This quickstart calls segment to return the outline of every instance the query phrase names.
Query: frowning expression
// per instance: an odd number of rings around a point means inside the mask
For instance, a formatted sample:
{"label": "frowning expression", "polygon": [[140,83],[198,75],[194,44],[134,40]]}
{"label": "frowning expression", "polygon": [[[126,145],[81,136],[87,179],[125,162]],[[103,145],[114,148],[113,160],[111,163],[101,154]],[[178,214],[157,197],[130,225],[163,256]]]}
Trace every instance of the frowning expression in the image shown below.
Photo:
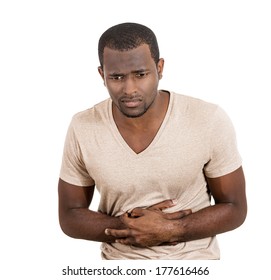
{"label": "frowning expression", "polygon": [[103,68],[99,67],[99,72],[103,79],[113,103],[124,116],[133,118],[142,116],[152,105],[157,95],[159,80],[161,78],[163,69],[163,61],[161,58],[157,64],[153,60],[147,43],[131,50],[123,51],[114,50],[106,47],[104,50],[104,60]]}

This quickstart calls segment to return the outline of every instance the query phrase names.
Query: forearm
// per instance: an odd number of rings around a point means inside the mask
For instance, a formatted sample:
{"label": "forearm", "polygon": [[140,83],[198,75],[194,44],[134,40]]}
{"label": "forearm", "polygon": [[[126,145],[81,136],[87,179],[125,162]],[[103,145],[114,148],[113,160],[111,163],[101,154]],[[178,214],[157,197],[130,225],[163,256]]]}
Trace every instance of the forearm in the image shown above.
{"label": "forearm", "polygon": [[143,247],[150,246],[155,246],[168,243],[173,244],[177,242],[185,242],[214,236],[221,233],[235,229],[243,223],[246,217],[247,209],[245,190],[245,181],[241,166],[240,168],[233,172],[223,176],[215,178],[207,178],[209,190],[216,203],[214,206],[209,206],[203,209],[193,213],[188,213],[182,216],[182,211],[178,211],[170,214],[151,210],[153,209],[145,209],[137,210],[136,218],[124,214],[121,218],[122,222],[126,225],[127,229],[122,230],[108,229],[107,234],[116,237],[116,241],[123,244]]}
{"label": "forearm", "polygon": [[242,224],[245,218],[245,214],[240,211],[237,206],[231,203],[221,203],[213,206],[208,207],[198,211],[181,219],[172,221],[171,234],[170,240],[173,241],[184,242],[214,236],[218,234],[232,230],[236,228]]}
{"label": "forearm", "polygon": [[120,219],[116,217],[112,217],[108,215],[90,210],[85,208],[76,208],[74,209],[69,209],[64,213],[60,214],[60,224],[62,229],[64,233],[71,237],[81,239],[103,242],[112,242],[116,239],[111,236],[108,236],[104,234],[106,228],[110,227],[111,228],[120,229],[125,228]]}

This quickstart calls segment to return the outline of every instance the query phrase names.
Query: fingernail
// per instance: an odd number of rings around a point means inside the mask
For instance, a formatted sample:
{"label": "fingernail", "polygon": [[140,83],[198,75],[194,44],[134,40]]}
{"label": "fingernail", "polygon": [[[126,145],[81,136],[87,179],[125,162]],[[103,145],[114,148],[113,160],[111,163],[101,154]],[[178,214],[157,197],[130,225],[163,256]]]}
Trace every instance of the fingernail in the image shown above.
{"label": "fingernail", "polygon": [[105,229],[105,234],[108,235],[109,235],[109,230],[107,229]]}

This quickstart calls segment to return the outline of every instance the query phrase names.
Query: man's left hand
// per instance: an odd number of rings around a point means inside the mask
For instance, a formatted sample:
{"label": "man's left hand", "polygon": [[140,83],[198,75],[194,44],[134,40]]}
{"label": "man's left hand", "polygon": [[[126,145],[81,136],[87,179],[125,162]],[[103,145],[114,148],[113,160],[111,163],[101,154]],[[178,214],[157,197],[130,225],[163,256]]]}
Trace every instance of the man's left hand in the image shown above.
{"label": "man's left hand", "polygon": [[136,208],[130,213],[126,213],[121,216],[121,220],[128,228],[119,230],[115,229],[106,229],[105,232],[108,236],[109,235],[116,237],[116,242],[127,245],[133,245],[139,247],[144,247],[157,246],[166,244],[169,245],[173,245],[177,244],[177,238],[174,234],[174,230],[178,224],[178,219],[180,219],[187,215],[191,214],[191,210],[184,210],[172,213],[165,213],[160,210],[154,210],[150,208],[144,209],[140,208]]}

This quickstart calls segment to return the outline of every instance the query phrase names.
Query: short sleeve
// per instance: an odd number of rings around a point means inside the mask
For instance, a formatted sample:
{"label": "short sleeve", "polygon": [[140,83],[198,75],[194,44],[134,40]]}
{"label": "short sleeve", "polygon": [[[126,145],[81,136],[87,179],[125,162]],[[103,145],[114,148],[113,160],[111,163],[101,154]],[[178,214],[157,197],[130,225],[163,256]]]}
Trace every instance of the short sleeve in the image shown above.
{"label": "short sleeve", "polygon": [[242,165],[242,160],[238,150],[235,130],[232,122],[224,110],[219,107],[217,107],[213,118],[210,132],[209,161],[205,166],[204,170],[206,176],[212,178],[219,177],[225,175],[234,171]]}
{"label": "short sleeve", "polygon": [[74,118],[70,124],[67,133],[65,141],[63,153],[62,162],[60,173],[60,178],[64,181],[74,185],[83,186],[93,186],[95,183],[88,173],[84,163],[81,151],[80,146],[74,125]]}

